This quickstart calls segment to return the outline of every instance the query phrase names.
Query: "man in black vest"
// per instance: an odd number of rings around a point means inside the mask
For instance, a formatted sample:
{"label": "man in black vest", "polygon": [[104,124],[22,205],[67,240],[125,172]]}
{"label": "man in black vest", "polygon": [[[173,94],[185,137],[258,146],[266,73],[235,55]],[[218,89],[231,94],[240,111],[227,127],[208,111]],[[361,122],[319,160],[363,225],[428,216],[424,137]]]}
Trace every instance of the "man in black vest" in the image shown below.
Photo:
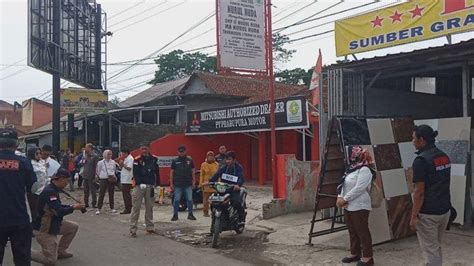
{"label": "man in black vest", "polygon": [[15,265],[31,265],[31,244],[32,232],[30,224],[30,218],[28,214],[25,198],[25,193],[31,191],[32,186],[37,180],[30,161],[26,158],[15,154],[19,137],[14,129],[0,129],[0,265],[2,265],[4,256],[4,250],[8,241],[10,241]]}
{"label": "man in black vest", "polygon": [[413,143],[418,152],[418,156],[413,163],[413,180],[415,188],[413,198],[414,201],[410,225],[412,229],[417,231],[418,239],[422,250],[426,265],[442,265],[442,257],[441,242],[449,220],[450,216],[451,203],[450,198],[450,182],[451,166],[449,157],[435,146],[435,139],[438,133],[429,126],[425,125],[416,126],[413,133]]}
{"label": "man in black vest", "polygon": [[174,192],[173,207],[173,214],[172,221],[178,221],[179,204],[183,193],[186,199],[188,211],[188,220],[196,220],[193,213],[192,189],[195,185],[195,169],[194,162],[191,157],[187,156],[186,150],[185,146],[181,145],[178,149],[178,157],[173,160],[171,165],[170,180],[170,184],[171,188]]}

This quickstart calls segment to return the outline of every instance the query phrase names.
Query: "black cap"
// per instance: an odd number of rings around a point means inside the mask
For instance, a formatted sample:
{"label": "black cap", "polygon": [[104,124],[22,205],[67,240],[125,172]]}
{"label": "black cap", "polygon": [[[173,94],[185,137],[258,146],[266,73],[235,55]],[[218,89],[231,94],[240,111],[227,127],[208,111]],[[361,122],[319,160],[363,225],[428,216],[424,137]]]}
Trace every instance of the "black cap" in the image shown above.
{"label": "black cap", "polygon": [[178,151],[182,151],[180,152],[185,151],[186,151],[186,147],[184,145],[180,145],[178,148]]}
{"label": "black cap", "polygon": [[18,138],[18,134],[15,129],[9,128],[1,128],[0,131],[0,138],[10,139],[17,140]]}
{"label": "black cap", "polygon": [[69,178],[70,176],[70,174],[68,170],[64,168],[59,168],[55,174],[52,178],[53,179],[65,178]]}

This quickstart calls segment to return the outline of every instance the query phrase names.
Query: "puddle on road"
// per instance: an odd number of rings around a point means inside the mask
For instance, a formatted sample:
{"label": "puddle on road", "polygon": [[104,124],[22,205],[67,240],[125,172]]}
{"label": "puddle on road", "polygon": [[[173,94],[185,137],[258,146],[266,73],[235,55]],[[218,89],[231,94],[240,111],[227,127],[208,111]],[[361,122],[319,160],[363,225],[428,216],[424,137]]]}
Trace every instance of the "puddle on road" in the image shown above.
{"label": "puddle on road", "polygon": [[[253,264],[262,265],[273,265],[278,262],[266,257],[264,243],[268,241],[267,238],[268,233],[260,231],[252,231],[246,230],[243,234],[239,235],[231,231],[223,232],[219,240],[219,248],[217,249],[222,255],[241,261]],[[192,228],[188,227],[178,227],[179,225],[168,223],[158,223],[156,228],[160,228],[159,234],[173,240],[200,248],[211,248],[212,236],[209,231],[209,227]]]}

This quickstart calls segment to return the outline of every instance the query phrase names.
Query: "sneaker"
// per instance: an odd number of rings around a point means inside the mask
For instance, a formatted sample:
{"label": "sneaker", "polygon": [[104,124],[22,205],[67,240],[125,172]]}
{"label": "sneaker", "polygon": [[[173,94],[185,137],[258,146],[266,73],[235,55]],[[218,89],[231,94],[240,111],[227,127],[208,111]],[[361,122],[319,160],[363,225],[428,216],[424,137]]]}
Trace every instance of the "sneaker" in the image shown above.
{"label": "sneaker", "polygon": [[129,238],[136,238],[137,236],[136,232],[130,232],[129,236],[131,237]]}
{"label": "sneaker", "polygon": [[113,210],[112,208],[111,213],[114,214],[118,213],[118,211],[114,209]]}
{"label": "sneaker", "polygon": [[124,214],[129,214],[132,212],[128,211],[123,211],[119,213],[123,215]]}
{"label": "sneaker", "polygon": [[197,220],[194,216],[193,214],[189,214],[188,216],[188,220],[193,220],[193,221]]}
{"label": "sneaker", "polygon": [[203,216],[205,217],[209,217],[211,216],[207,213],[204,213]]}
{"label": "sneaker", "polygon": [[98,209],[97,208],[95,214],[98,215],[100,215],[100,210]]}
{"label": "sneaker", "polygon": [[350,257],[346,257],[342,259],[342,263],[351,263],[360,261],[360,256],[348,256]]}
{"label": "sneaker", "polygon": [[178,220],[178,216],[176,215],[174,215],[171,220],[172,221],[177,221]]}
{"label": "sneaker", "polygon": [[149,230],[146,230],[146,232],[148,235],[157,234],[157,232],[153,229]]}

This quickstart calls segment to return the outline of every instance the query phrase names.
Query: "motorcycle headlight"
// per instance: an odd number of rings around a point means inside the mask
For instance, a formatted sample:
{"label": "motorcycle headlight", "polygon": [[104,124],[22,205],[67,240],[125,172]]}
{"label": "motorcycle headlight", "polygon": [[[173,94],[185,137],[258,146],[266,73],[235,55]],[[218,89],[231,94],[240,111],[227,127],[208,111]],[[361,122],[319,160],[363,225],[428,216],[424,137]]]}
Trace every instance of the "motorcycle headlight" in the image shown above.
{"label": "motorcycle headlight", "polygon": [[226,189],[225,186],[219,185],[217,185],[216,188],[217,192],[220,193],[225,193]]}

